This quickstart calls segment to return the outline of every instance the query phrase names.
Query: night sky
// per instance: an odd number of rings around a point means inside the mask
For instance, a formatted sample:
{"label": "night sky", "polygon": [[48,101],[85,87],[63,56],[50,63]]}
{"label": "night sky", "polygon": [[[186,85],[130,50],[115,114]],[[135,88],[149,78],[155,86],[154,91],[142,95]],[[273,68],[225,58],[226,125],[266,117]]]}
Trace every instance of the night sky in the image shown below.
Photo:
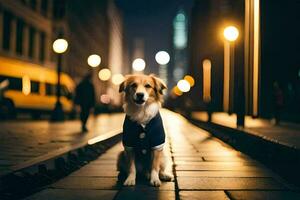
{"label": "night sky", "polygon": [[145,1],[135,0],[117,0],[117,4],[121,9],[123,13],[123,17],[125,29],[125,37],[127,37],[127,44],[129,48],[129,57],[132,62],[132,47],[134,38],[143,38],[144,40],[146,68],[145,71],[147,73],[158,73],[158,67],[155,61],[154,57],[156,52],[160,50],[165,50],[171,53],[172,43],[172,23],[175,16],[178,10],[182,8],[189,11],[192,5],[193,0],[149,0]]}

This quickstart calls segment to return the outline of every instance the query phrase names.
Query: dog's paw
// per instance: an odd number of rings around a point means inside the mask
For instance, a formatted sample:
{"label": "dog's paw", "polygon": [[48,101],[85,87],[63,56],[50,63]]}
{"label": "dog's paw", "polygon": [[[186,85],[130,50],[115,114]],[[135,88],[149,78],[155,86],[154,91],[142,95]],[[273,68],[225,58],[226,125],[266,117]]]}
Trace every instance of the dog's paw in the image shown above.
{"label": "dog's paw", "polygon": [[134,186],[136,183],[135,177],[129,177],[124,181],[123,185],[126,186]]}
{"label": "dog's paw", "polygon": [[172,181],[174,177],[173,176],[173,175],[163,172],[164,173],[160,173],[159,176],[160,180],[165,181]]}
{"label": "dog's paw", "polygon": [[160,182],[159,178],[151,178],[150,183],[152,186],[159,187],[161,184],[161,180]]}

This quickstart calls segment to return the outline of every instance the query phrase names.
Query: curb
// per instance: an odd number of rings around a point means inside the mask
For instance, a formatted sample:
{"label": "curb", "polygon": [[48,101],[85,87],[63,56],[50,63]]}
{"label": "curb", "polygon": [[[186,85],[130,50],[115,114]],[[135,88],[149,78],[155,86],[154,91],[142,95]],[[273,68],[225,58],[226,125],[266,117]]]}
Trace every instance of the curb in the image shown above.
{"label": "curb", "polygon": [[300,167],[300,150],[292,146],[288,146],[275,140],[271,140],[268,138],[255,134],[253,134],[242,129],[236,129],[223,126],[215,123],[205,122],[189,118],[189,121],[195,125],[210,132],[216,137],[227,143],[236,149],[247,154],[252,157],[258,160],[267,166],[280,175],[288,181],[300,187],[300,175],[299,171]]}
{"label": "curb", "polygon": [[0,199],[20,199],[40,190],[45,186],[54,182],[68,175],[74,171],[89,163],[90,161],[94,160],[108,149],[121,140],[121,130],[115,130],[83,142],[67,146],[30,160],[14,167],[13,166],[12,172],[0,176]]}

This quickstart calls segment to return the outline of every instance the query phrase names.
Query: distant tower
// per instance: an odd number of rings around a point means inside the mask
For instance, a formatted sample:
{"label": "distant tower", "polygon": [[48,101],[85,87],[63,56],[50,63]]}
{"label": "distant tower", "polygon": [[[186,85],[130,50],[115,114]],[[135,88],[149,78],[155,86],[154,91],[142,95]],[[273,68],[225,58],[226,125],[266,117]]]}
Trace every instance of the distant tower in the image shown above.
{"label": "distant tower", "polygon": [[177,13],[173,21],[173,66],[174,66],[172,75],[174,83],[175,84],[181,79],[182,79],[186,71],[188,63],[187,54],[188,29],[188,24],[187,17],[186,13],[182,10],[180,9]]}

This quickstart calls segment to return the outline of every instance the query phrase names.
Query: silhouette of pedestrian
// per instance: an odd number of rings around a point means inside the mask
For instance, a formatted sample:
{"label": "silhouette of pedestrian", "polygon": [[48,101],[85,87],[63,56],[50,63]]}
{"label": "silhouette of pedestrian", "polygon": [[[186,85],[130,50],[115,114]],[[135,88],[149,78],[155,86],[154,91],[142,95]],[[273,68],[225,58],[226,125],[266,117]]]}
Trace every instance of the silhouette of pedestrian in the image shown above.
{"label": "silhouette of pedestrian", "polygon": [[273,102],[274,112],[275,124],[279,124],[281,117],[281,113],[284,106],[284,99],[283,92],[278,83],[278,82],[275,81],[273,84]]}
{"label": "silhouette of pedestrian", "polygon": [[75,98],[75,104],[79,105],[80,107],[80,117],[82,124],[82,132],[87,132],[88,130],[86,126],[87,121],[90,113],[91,108],[93,108],[95,104],[95,95],[94,86],[91,80],[92,78],[92,74],[90,73],[88,73],[78,85],[75,92],[76,93]]}

